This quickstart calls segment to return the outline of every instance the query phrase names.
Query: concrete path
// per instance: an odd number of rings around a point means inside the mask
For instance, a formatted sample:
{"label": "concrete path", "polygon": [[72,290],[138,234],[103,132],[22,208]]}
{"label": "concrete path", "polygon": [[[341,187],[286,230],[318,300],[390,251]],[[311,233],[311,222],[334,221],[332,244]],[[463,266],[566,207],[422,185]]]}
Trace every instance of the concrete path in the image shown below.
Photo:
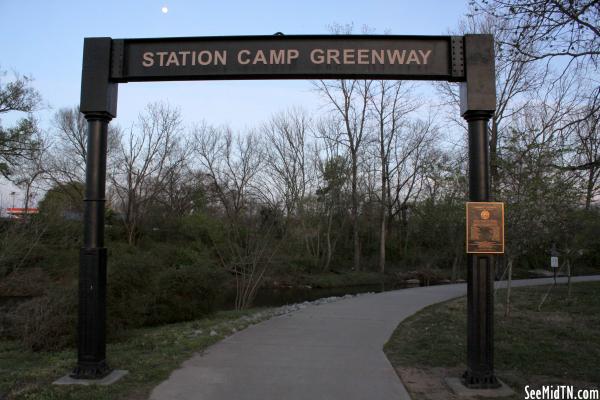
{"label": "concrete path", "polygon": [[[399,322],[426,306],[466,294],[466,284],[452,284],[365,295],[318,306],[310,306],[300,311],[277,317],[246,329],[227,338],[188,360],[165,381],[153,390],[150,399],[156,400],[385,400],[411,399],[382,350]],[[551,284],[552,278],[531,280],[513,281],[513,286]],[[572,278],[574,282],[600,280],[600,276]]]}

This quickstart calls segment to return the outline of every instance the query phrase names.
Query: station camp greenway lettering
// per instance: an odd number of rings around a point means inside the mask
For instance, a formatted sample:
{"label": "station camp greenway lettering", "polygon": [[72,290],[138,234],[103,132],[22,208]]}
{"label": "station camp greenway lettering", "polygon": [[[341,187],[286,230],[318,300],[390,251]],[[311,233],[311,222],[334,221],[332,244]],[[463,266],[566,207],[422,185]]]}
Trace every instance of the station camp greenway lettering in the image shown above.
{"label": "station camp greenway lettering", "polygon": [[[232,54],[227,50],[195,50],[144,52],[142,56],[142,66],[146,68],[157,67],[165,67],[223,65],[227,65],[232,62],[241,65],[290,65],[301,56],[301,50],[293,48],[287,49],[260,49],[255,51],[247,49],[240,49]],[[331,65],[335,64],[340,65],[427,65],[433,50],[409,49],[366,49],[346,48],[342,49],[322,48],[315,48],[310,51],[308,59],[310,63],[317,65],[324,64]]]}
{"label": "station camp greenway lettering", "polygon": [[116,83],[171,80],[260,79],[326,79],[340,77],[387,79],[422,79],[463,81],[465,76],[462,53],[462,39],[455,37],[382,36],[302,35],[274,36],[173,38],[164,40],[150,39],[112,39],[110,50],[110,79]]}

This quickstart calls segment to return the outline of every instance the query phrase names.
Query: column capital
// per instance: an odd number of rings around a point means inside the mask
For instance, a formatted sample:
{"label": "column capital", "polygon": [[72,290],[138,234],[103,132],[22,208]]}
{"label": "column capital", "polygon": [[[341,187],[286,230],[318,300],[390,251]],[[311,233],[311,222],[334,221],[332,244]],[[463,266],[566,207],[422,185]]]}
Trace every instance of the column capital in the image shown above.
{"label": "column capital", "polygon": [[470,110],[466,112],[461,116],[467,121],[470,122],[470,121],[483,120],[487,121],[491,119],[494,115],[494,111],[486,110]]}
{"label": "column capital", "polygon": [[472,111],[483,110],[494,111],[496,106],[495,67],[494,44],[493,35],[470,35],[468,34],[464,36],[464,56],[466,77],[466,81],[460,84],[460,111],[463,116],[467,113]]}
{"label": "column capital", "polygon": [[84,114],[97,112],[110,114],[112,118],[117,117],[117,108],[118,84],[111,81],[110,75],[111,63],[111,54],[112,40],[109,36],[99,38],[84,38],[82,73],[81,88],[80,109]]}
{"label": "column capital", "polygon": [[113,115],[107,112],[99,112],[95,111],[97,112],[85,112],[83,113],[85,118],[88,122],[91,121],[102,121],[109,122],[113,119]]}

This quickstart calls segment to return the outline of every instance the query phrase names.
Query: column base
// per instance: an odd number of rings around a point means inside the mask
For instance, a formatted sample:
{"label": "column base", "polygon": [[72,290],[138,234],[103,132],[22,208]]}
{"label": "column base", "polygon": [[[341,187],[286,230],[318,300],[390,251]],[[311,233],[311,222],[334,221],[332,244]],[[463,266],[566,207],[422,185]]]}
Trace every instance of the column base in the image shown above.
{"label": "column base", "polygon": [[77,379],[73,378],[69,375],[64,376],[60,378],[53,382],[54,385],[69,385],[88,386],[95,385],[106,386],[111,385],[117,382],[126,375],[129,373],[125,370],[111,370],[113,371],[102,379]]}
{"label": "column base", "polygon": [[478,373],[468,370],[461,376],[461,383],[466,387],[470,389],[495,389],[500,388],[501,384],[494,374],[493,372]]}
{"label": "column base", "polygon": [[107,364],[105,360],[99,362],[80,362],[69,375],[72,379],[95,379],[93,380],[101,379],[109,375],[112,371]]}
{"label": "column base", "polygon": [[516,394],[511,388],[501,381],[499,381],[501,387],[495,388],[478,389],[476,388],[469,388],[464,385],[459,378],[452,377],[454,378],[446,378],[445,381],[452,392],[459,398],[472,398],[474,397],[478,399],[483,398],[499,398],[497,397],[505,398]]}

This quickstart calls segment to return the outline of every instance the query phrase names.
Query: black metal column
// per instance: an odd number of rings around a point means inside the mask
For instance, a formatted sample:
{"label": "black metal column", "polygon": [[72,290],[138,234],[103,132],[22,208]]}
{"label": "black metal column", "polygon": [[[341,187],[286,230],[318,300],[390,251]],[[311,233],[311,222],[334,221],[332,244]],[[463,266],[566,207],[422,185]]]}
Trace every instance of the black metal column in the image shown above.
{"label": "black metal column", "polygon": [[116,116],[118,85],[110,79],[112,38],[88,38],[84,39],[80,111],[84,114],[88,124],[87,141],[86,180],[84,202],[84,235],[83,246],[80,251],[78,331],[78,354],[77,365],[69,376],[80,379],[99,379],[111,373],[106,361],[106,314],[107,252],[104,246],[104,226],[105,188],[108,124]]}
{"label": "black metal column", "polygon": [[[467,261],[467,369],[463,376],[463,383],[467,386],[473,388],[493,388],[501,386],[494,374],[493,359],[493,322],[494,318],[493,299],[493,259],[490,255],[468,254]],[[490,111],[469,111],[462,116],[468,121],[469,133],[469,197],[471,201],[490,201],[489,152],[487,129],[487,124],[492,115]]]}
{"label": "black metal column", "polygon": [[72,377],[82,379],[99,379],[111,372],[106,362],[106,273],[107,255],[104,243],[105,182],[108,124],[112,116],[106,113],[89,113],[84,115],[88,122],[88,132],[84,224],[84,243],[80,253],[79,288],[78,343],[78,358],[77,365],[71,374]]}

